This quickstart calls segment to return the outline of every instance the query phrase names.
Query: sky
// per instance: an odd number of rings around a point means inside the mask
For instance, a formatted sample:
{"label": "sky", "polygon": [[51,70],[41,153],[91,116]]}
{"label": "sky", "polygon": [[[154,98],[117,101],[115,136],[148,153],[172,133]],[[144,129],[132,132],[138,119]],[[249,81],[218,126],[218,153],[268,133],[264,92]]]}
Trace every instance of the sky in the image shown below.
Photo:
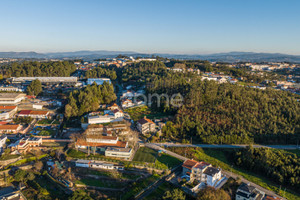
{"label": "sky", "polygon": [[62,0],[0,0],[0,51],[20,51],[53,52],[88,50],[99,50],[132,51],[145,53],[203,54],[235,51],[256,52],[281,53],[300,55],[300,0],[294,0],[168,0]]}

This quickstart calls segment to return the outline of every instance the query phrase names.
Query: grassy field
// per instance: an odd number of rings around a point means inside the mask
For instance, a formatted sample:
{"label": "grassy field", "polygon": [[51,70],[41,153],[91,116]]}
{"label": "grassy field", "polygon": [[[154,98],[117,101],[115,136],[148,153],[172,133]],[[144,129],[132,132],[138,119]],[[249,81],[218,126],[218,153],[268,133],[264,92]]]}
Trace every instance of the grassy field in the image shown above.
{"label": "grassy field", "polygon": [[124,163],[125,167],[128,165],[128,166],[132,164],[140,165],[144,165],[149,167],[153,167],[159,169],[169,169],[174,167],[181,163],[181,161],[174,157],[170,156],[166,154],[160,154],[159,156],[158,152],[152,149],[145,147],[141,147],[136,153],[132,161],[126,161],[109,158],[99,154],[93,155],[88,156],[86,153],[73,149],[69,149],[67,153],[67,156],[74,158],[84,159],[87,158],[95,160],[99,160],[115,162],[120,162]]}
{"label": "grassy field", "polygon": [[140,106],[138,107],[125,109],[124,111],[128,113],[133,121],[136,121],[144,117],[145,116],[150,119],[156,119],[165,117],[169,117],[168,116],[164,114],[159,112],[151,111],[151,109],[146,106]]}
{"label": "grassy field", "polygon": [[44,125],[51,124],[51,123],[55,125],[59,124],[59,121],[58,120],[48,119],[42,119],[38,121],[37,124],[43,124]]}
{"label": "grassy field", "polygon": [[251,172],[234,166],[233,162],[228,158],[228,155],[232,153],[232,151],[236,151],[233,149],[205,149],[197,148],[197,150],[191,153],[192,149],[190,152],[189,148],[171,148],[169,149],[179,154],[183,155],[185,154],[185,150],[187,151],[188,157],[193,158],[199,161],[204,161],[208,162],[217,167],[219,167],[225,170],[230,171],[243,177],[248,180],[257,184],[269,190],[271,190],[281,195],[285,195],[286,198],[292,200],[300,200],[300,196],[294,192],[290,190],[286,189],[286,191],[284,191],[285,187],[280,189],[280,186],[274,183],[265,177]]}
{"label": "grassy field", "polygon": [[168,168],[172,168],[176,166],[177,166],[182,163],[182,161],[174,157],[170,156],[166,154],[162,154],[158,156],[156,161],[156,165],[158,163],[160,163],[168,167]]}
{"label": "grassy field", "polygon": [[120,182],[114,181],[103,180],[97,179],[88,178],[84,178],[80,180],[78,180],[74,183],[80,184],[92,186],[99,187],[112,188],[116,188],[120,189],[126,186],[125,184]]}
{"label": "grassy field", "polygon": [[146,147],[142,147],[140,148],[139,148],[135,155],[133,159],[133,161],[143,162],[154,163],[158,154],[157,151],[154,150]]}

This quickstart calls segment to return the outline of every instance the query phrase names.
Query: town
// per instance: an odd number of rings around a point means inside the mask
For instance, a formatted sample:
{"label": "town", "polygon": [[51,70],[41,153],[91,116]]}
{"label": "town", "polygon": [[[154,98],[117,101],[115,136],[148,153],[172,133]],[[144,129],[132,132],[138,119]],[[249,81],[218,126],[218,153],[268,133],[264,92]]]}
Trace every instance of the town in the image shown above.
{"label": "town", "polygon": [[[165,67],[166,73],[183,76],[189,76],[204,81],[212,81],[218,84],[231,84],[252,89],[266,90],[270,88],[274,90],[281,90],[299,94],[299,76],[269,74],[277,70],[300,70],[300,65],[281,63],[256,64],[250,63],[239,63],[222,66],[224,70],[212,71],[220,67],[218,63],[205,63],[203,72],[201,68],[189,67],[181,60],[172,60],[160,58],[135,58],[120,55],[116,58],[109,58],[99,61],[34,61],[34,66],[38,63],[60,63],[71,68],[70,76],[14,76],[9,77],[4,64],[2,68],[4,72],[0,91],[0,108],[1,154],[0,163],[3,176],[2,181],[1,198],[12,198],[16,196],[21,199],[29,199],[34,198],[36,192],[39,199],[48,196],[58,195],[65,197],[75,194],[79,188],[82,196],[87,191],[92,191],[92,195],[103,198],[140,199],[149,199],[159,191],[165,191],[174,187],[190,198],[195,198],[204,191],[215,190],[226,191],[231,199],[285,199],[284,195],[279,195],[257,183],[249,181],[239,173],[234,173],[230,167],[223,168],[216,162],[210,163],[211,159],[197,159],[191,154],[194,147],[192,141],[185,141],[181,147],[165,138],[166,124],[173,118],[160,112],[153,110],[150,100],[141,98],[150,92],[146,82],[127,80],[124,74],[119,78],[117,74],[119,70],[128,70],[125,67],[155,65],[165,65],[171,67]],[[227,70],[245,68],[248,77],[227,73]],[[5,64],[13,64],[17,60],[7,58]],[[252,76],[259,79],[256,83],[248,78]],[[271,77],[272,80],[261,79],[261,77]],[[184,154],[180,153],[180,149],[184,150]],[[17,72],[11,71],[12,76]]]}

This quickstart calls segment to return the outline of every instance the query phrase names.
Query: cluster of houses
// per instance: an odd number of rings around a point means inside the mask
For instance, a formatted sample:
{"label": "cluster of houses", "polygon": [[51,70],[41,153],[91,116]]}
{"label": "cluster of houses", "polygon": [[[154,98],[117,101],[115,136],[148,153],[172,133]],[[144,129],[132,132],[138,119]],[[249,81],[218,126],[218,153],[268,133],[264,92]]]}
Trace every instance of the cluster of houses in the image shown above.
{"label": "cluster of houses", "polygon": [[119,140],[119,136],[126,134],[130,131],[128,127],[124,122],[117,122],[115,123],[111,123],[106,125],[98,124],[93,124],[88,126],[80,139],[78,137],[75,143],[75,147],[89,153],[99,153],[109,157],[113,157],[122,159],[127,160],[131,160],[133,155],[133,149],[128,147],[128,142]]}
{"label": "cluster of houses", "polygon": [[123,109],[130,108],[137,106],[145,105],[145,99],[142,98],[143,95],[144,97],[145,91],[142,89],[136,91],[136,92],[133,90],[131,85],[130,85],[125,88],[127,89],[123,91],[121,97],[120,96],[121,101],[121,105]]}
{"label": "cluster of houses", "polygon": [[118,122],[123,121],[124,114],[122,110],[120,109],[119,108],[117,104],[113,104],[113,105],[107,107],[106,110],[102,111],[98,111],[89,113],[87,117],[87,122],[83,122],[82,124],[82,128],[85,129],[86,129],[87,126],[91,124],[102,124],[107,123]]}

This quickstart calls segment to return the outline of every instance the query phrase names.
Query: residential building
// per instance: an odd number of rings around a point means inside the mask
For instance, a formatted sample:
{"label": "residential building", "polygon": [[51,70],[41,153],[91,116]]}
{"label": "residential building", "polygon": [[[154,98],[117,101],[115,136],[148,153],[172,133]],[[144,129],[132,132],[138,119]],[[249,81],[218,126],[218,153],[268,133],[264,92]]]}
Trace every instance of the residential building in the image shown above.
{"label": "residential building", "polygon": [[122,165],[111,163],[109,163],[101,161],[87,160],[79,159],[75,162],[75,166],[78,167],[93,168],[97,169],[112,170],[124,170],[124,166]]}
{"label": "residential building", "polygon": [[111,80],[108,78],[88,78],[87,81],[87,85],[91,85],[95,82],[97,85],[101,85],[105,82],[107,82],[111,84]]}
{"label": "residential building", "polygon": [[249,185],[251,184],[242,183],[238,188],[236,192],[236,200],[262,200],[265,194],[265,193],[259,190],[253,186]]}
{"label": "residential building", "polygon": [[112,110],[119,109],[119,106],[115,103],[113,104],[112,105],[107,107],[107,109]]}
{"label": "residential building", "polygon": [[103,112],[93,112],[89,114],[88,119],[88,124],[98,124],[114,122],[123,120],[124,113],[120,110],[119,109],[115,109],[113,110],[106,110]]}
{"label": "residential building", "polygon": [[17,87],[10,86],[6,86],[4,87],[0,87],[0,91],[13,92],[24,92],[25,90],[21,88]]}
{"label": "residential building", "polygon": [[4,125],[0,125],[0,133],[11,133],[15,134],[20,132],[22,128],[22,125],[18,124],[2,124]]}
{"label": "residential building", "polygon": [[40,137],[24,137],[14,143],[11,144],[7,147],[11,148],[12,151],[18,150],[20,153],[24,153],[28,151],[31,148],[35,147],[39,147],[42,143],[42,138]]}
{"label": "residential building", "polygon": [[0,120],[3,120],[8,119],[13,117],[13,116],[17,111],[17,106],[0,106]]}
{"label": "residential building", "polygon": [[190,177],[190,181],[197,180],[197,181],[205,183],[208,187],[209,186],[215,187],[216,185],[222,178],[221,170],[212,166],[211,164],[204,162],[198,162],[194,160],[187,160],[182,164],[183,169],[182,174],[183,172],[183,176],[188,176]]}
{"label": "residential building", "polygon": [[125,148],[111,147],[107,147],[105,151],[105,156],[112,157],[120,158],[121,159],[130,160],[132,155],[132,149],[130,148]]}
{"label": "residential building", "polygon": [[17,189],[12,186],[8,186],[10,187],[5,187],[0,189],[0,200],[26,200],[26,198],[22,193],[21,191]]}
{"label": "residential building", "polygon": [[140,133],[144,134],[150,132],[154,132],[155,130],[155,124],[152,120],[148,119],[145,115],[145,117],[137,121],[137,129],[138,129]]}
{"label": "residential building", "polygon": [[0,104],[6,104],[10,105],[13,104],[13,105],[17,104],[23,100],[25,99],[26,95],[27,94],[19,93],[0,93]]}

